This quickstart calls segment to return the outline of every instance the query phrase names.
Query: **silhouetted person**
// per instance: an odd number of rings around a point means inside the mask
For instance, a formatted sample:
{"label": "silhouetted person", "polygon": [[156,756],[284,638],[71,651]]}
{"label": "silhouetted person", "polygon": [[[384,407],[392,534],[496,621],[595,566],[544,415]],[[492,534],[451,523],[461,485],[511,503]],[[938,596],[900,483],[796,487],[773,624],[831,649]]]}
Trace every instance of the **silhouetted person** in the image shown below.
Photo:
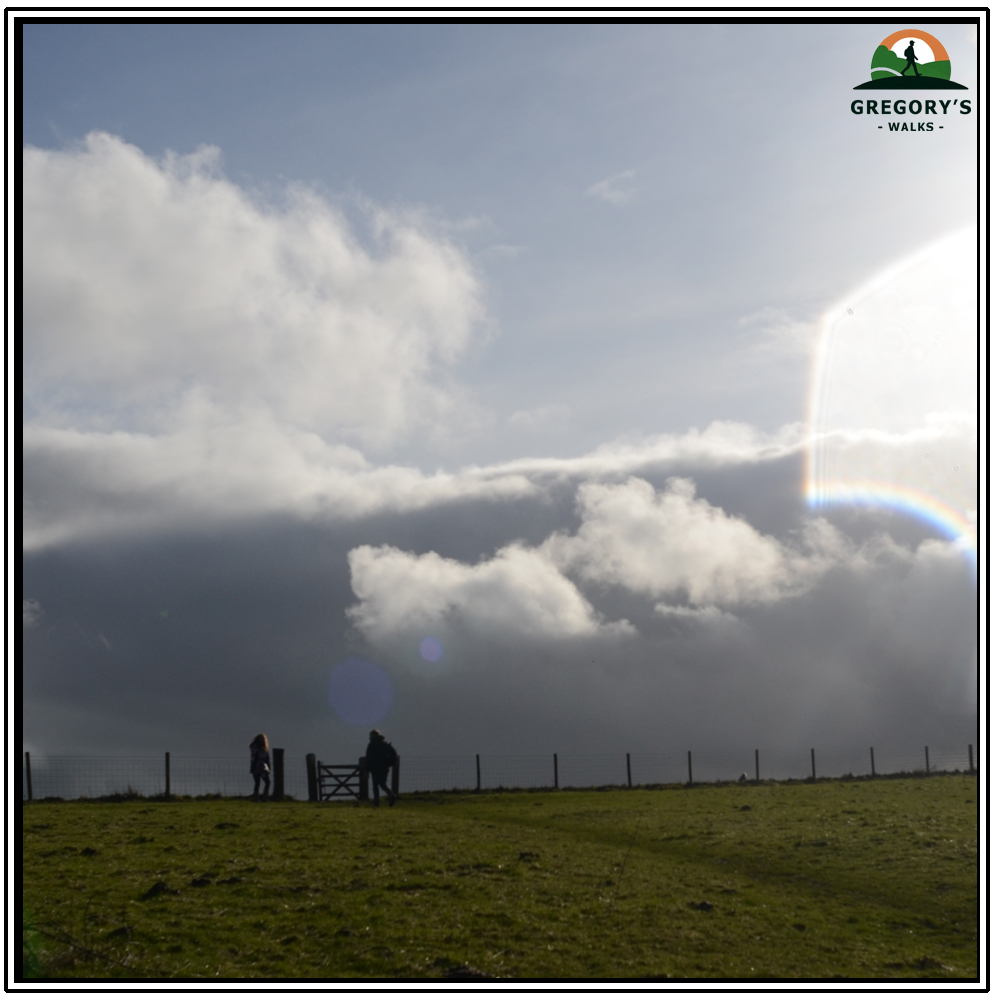
{"label": "silhouetted person", "polygon": [[911,40],[908,46],[904,51],[904,55],[908,63],[901,72],[901,76],[905,74],[907,70],[912,66],[915,75],[919,77],[920,75],[917,69],[917,62],[914,49],[915,41]]}
{"label": "silhouetted person", "polygon": [[379,793],[380,786],[388,796],[390,806],[394,805],[395,797],[386,784],[390,768],[396,763],[397,757],[396,751],[392,746],[378,730],[372,730],[366,752],[365,761],[372,783],[374,807],[380,807]]}
{"label": "silhouetted person", "polygon": [[254,790],[253,797],[254,801],[258,801],[261,778],[264,782],[264,801],[268,799],[270,784],[270,762],[269,745],[266,735],[262,733],[256,736],[250,744],[251,756],[250,772],[254,778]]}

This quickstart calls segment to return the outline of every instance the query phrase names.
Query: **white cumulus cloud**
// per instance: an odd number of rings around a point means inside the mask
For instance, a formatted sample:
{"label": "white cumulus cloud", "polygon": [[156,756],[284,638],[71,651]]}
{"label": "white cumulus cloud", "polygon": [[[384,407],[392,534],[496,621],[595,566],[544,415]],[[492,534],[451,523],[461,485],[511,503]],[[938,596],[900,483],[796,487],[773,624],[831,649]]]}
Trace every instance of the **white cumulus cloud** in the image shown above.
{"label": "white cumulus cloud", "polygon": [[604,624],[577,588],[540,552],[515,543],[502,549],[492,558],[471,566],[430,552],[418,555],[389,546],[361,546],[348,553],[352,587],[360,602],[348,610],[352,619],[369,637],[382,638],[457,621],[491,633],[561,638],[628,633],[633,629],[627,622]]}
{"label": "white cumulus cloud", "polygon": [[24,148],[24,374],[27,411],[34,422],[82,429],[162,432],[169,429],[197,392],[235,416],[264,409],[278,422],[370,446],[385,445],[448,414],[454,396],[436,376],[468,346],[482,313],[479,282],[466,257],[422,220],[369,207],[371,246],[364,246],[340,211],[312,191],[291,187],[281,206],[263,205],[222,175],[217,151],[209,149],[157,161],[117,137],[95,131],[78,148],[62,151]]}
{"label": "white cumulus cloud", "polygon": [[583,484],[577,497],[583,524],[575,535],[555,534],[546,541],[543,549],[562,570],[577,573],[585,580],[618,585],[654,598],[680,594],[695,605],[771,602],[808,584],[818,569],[827,564],[824,556],[807,556],[754,529],[750,524],[696,497],[693,481],[673,478],[659,494],[649,482],[633,477],[623,484]]}
{"label": "white cumulus cloud", "polygon": [[469,565],[431,551],[419,555],[390,546],[358,546],[348,554],[352,588],[358,601],[347,613],[369,638],[379,640],[456,623],[491,632],[564,638],[635,632],[628,620],[607,623],[574,582],[616,585],[644,598],[676,597],[689,604],[656,603],[652,611],[659,616],[709,625],[733,625],[739,620],[716,605],[766,603],[804,592],[833,562],[849,560],[855,552],[824,520],[813,521],[794,545],[784,544],[695,496],[694,483],[674,478],[659,495],[647,481],[634,477],[620,484],[584,483],[577,492],[582,524],[575,535],[556,532],[535,549],[518,542],[503,547],[491,558]]}

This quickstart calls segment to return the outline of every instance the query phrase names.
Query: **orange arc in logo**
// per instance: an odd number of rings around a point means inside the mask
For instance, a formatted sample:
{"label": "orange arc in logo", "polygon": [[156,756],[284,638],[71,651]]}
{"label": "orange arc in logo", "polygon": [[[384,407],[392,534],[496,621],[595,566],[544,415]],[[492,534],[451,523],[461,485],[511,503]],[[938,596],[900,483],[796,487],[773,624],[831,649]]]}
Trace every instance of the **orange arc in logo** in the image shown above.
{"label": "orange arc in logo", "polygon": [[933,35],[918,29],[907,29],[895,32],[885,38],[880,44],[890,49],[898,41],[903,38],[918,38],[927,43],[931,49],[936,61],[950,61],[948,54],[943,45]]}

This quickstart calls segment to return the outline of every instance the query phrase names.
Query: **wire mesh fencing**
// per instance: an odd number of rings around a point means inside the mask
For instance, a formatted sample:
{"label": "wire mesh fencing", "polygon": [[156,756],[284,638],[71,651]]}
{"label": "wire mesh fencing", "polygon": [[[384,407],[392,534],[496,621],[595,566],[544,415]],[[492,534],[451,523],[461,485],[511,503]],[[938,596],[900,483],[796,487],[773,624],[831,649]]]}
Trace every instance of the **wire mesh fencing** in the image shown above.
{"label": "wire mesh fencing", "polygon": [[[404,756],[399,769],[400,792],[463,790],[624,787],[728,781],[908,774],[925,774],[979,771],[971,745],[964,750],[921,748],[912,751],[881,754],[871,747],[849,752],[811,749],[799,758],[771,761],[758,751],[682,751],[658,754],[596,754]],[[201,796],[246,797],[252,794],[254,783],[245,757],[32,755],[25,753],[22,762],[22,799],[91,799],[114,796]],[[300,801],[310,798],[305,756],[284,756],[284,794]]]}
{"label": "wire mesh fencing", "polygon": [[477,787],[477,771],[475,754],[461,757],[447,756],[409,756],[401,761],[399,773],[400,792],[410,792],[472,790]]}
{"label": "wire mesh fencing", "polygon": [[[248,796],[253,793],[254,781],[245,758],[218,758],[187,756],[117,756],[39,755],[26,756],[22,766],[22,798],[53,798],[72,799],[117,796],[139,796],[149,798],[165,795],[186,796],[220,795],[224,797]],[[307,783],[304,767],[285,769],[285,793],[297,798],[307,799]]]}

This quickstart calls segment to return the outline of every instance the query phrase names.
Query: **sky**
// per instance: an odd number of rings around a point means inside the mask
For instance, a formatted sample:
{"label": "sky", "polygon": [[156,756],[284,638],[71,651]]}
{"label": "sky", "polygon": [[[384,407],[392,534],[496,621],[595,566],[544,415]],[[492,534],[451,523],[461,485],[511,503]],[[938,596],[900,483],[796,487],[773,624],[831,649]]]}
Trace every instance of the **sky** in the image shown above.
{"label": "sky", "polygon": [[[839,760],[976,743],[978,683],[977,33],[974,24],[866,24],[26,24],[23,37],[23,746],[34,754],[162,753],[238,756],[259,730],[293,756],[354,759],[375,724],[405,756],[549,753],[761,752],[786,777],[814,746]],[[907,26],[934,33],[966,90],[901,115],[851,112],[880,39]],[[890,131],[889,123],[935,124],[934,131]]]}

